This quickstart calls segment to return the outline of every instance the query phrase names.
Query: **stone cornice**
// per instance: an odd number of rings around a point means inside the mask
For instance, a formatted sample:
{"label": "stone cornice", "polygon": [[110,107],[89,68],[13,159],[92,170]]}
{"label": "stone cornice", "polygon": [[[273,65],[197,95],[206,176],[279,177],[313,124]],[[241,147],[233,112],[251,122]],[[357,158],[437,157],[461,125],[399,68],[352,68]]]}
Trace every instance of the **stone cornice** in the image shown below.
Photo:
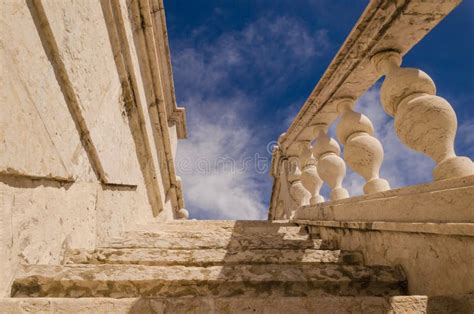
{"label": "stone cornice", "polygon": [[185,108],[181,107],[177,107],[171,114],[168,120],[170,123],[174,123],[176,126],[177,135],[179,139],[183,139],[187,138],[186,119],[186,113]]}
{"label": "stone cornice", "polygon": [[185,116],[186,113],[185,108],[177,107],[172,69],[171,59],[166,22],[165,12],[162,0],[150,0],[151,4],[151,13],[153,16],[153,25],[155,36],[156,50],[158,54],[157,58],[159,63],[161,76],[163,81],[164,96],[167,109],[168,122],[177,124],[178,139],[183,139],[187,137],[186,119]]}

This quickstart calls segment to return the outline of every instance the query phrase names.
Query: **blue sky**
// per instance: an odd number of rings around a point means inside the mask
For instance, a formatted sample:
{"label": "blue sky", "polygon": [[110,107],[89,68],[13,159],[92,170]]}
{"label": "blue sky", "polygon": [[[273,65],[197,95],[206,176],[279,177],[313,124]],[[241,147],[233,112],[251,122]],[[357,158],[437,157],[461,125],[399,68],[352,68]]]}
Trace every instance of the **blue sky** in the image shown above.
{"label": "blue sky", "polygon": [[[183,180],[186,205],[192,219],[261,219],[266,217],[272,181],[265,166],[269,165],[270,157],[268,149],[281,133],[285,131],[323,73],[366,6],[367,1],[318,0],[214,1],[165,0],[165,5],[177,99],[178,105],[186,107],[189,139],[179,142],[177,164],[178,172]],[[404,66],[418,67],[428,73],[437,85],[438,93],[449,101],[457,112],[459,125],[456,149],[458,155],[474,156],[474,60],[473,56],[474,12],[474,1],[466,0],[418,44],[404,59]],[[370,117],[376,128],[376,134],[384,146],[386,154],[382,173],[395,188],[430,181],[433,162],[426,157],[412,151],[400,144],[393,131],[393,120],[383,112],[378,97],[378,83],[360,99],[357,109]],[[344,184],[353,195],[362,194],[363,179],[349,170]]]}

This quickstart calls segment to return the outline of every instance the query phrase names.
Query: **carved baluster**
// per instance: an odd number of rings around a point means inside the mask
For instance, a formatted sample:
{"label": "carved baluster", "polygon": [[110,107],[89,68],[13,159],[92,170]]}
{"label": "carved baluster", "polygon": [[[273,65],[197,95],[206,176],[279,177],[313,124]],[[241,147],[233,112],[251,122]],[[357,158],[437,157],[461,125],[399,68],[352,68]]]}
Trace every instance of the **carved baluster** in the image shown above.
{"label": "carved baluster", "polygon": [[316,164],[317,164],[316,160],[312,154],[311,147],[308,142],[303,144],[300,160],[302,167],[302,173],[301,178],[303,185],[311,194],[310,204],[313,205],[324,202],[324,197],[319,194],[322,186],[323,182],[319,176],[317,170]]}
{"label": "carved baluster", "polygon": [[454,149],[454,141],[457,128],[457,119],[454,110],[446,100],[436,95],[436,87],[431,78],[423,71],[413,68],[401,68],[401,55],[395,51],[384,51],[373,56],[372,61],[379,74],[386,76],[381,89],[381,101],[385,111],[391,116],[395,118],[394,124],[397,135],[405,145],[432,158],[437,164],[433,170],[434,180],[438,180],[466,176],[474,174],[474,166],[470,158],[456,156]]}
{"label": "carved baluster", "polygon": [[287,178],[290,186],[290,194],[299,207],[305,206],[310,204],[311,193],[305,188],[301,180],[302,173],[300,169],[300,164],[298,156],[290,156],[288,159],[289,165],[289,169]]}
{"label": "carved baluster", "polygon": [[344,145],[344,160],[354,171],[365,178],[364,193],[367,194],[389,190],[390,186],[387,180],[379,178],[379,172],[383,160],[384,154],[383,148],[378,139],[373,136],[374,132],[373,126],[368,117],[352,110],[356,102],[350,98],[342,98],[335,101],[337,110],[341,118],[336,130],[338,140]]}
{"label": "carved baluster", "polygon": [[345,163],[340,156],[340,147],[336,141],[328,136],[324,127],[318,130],[318,135],[316,139],[316,143],[313,147],[313,154],[317,160],[317,170],[321,179],[331,187],[330,200],[336,200],[349,197],[348,191],[342,187],[342,182],[346,172],[346,168]]}
{"label": "carved baluster", "polygon": [[188,219],[189,217],[189,213],[186,209],[182,208],[177,212],[177,219],[184,220]]}

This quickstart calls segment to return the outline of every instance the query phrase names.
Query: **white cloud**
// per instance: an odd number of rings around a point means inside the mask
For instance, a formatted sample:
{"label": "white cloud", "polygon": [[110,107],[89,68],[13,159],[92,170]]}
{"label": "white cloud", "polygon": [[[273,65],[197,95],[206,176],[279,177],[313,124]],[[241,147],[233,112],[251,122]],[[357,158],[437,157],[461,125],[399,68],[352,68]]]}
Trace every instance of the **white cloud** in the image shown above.
{"label": "white cloud", "polygon": [[[328,42],[325,31],[311,32],[297,20],[283,17],[271,18],[261,18],[246,26],[241,31],[225,33],[211,41],[203,38],[206,30],[201,28],[196,32],[191,32],[190,37],[175,44],[178,49],[173,49],[173,68],[178,97],[181,105],[187,108],[189,139],[179,142],[177,161],[178,174],[182,177],[186,204],[192,218],[212,219],[262,219],[266,217],[267,203],[270,196],[262,192],[269,189],[272,183],[269,175],[257,172],[253,162],[242,168],[245,158],[252,157],[258,152],[263,152],[267,144],[263,136],[268,126],[254,114],[259,105],[259,100],[269,88],[284,88],[294,77],[288,77],[297,69],[302,71],[307,70],[306,63],[309,59],[319,56],[327,48]],[[232,170],[212,167],[216,161],[223,158],[236,161],[236,168]],[[272,128],[276,127],[281,123],[276,121]]]}
{"label": "white cloud", "polygon": [[474,119],[468,119],[459,125],[458,128],[457,136],[456,138],[463,151],[468,157],[472,158],[474,155]]}

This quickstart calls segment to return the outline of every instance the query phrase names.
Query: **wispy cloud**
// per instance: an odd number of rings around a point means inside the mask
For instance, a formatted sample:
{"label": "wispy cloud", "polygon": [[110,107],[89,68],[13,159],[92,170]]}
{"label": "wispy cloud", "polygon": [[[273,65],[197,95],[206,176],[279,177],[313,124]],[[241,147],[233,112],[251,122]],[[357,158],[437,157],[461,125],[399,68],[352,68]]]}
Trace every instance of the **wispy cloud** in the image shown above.
{"label": "wispy cloud", "polygon": [[[260,219],[265,218],[269,196],[268,192],[272,183],[268,173],[262,173],[262,169],[256,169],[255,159],[258,152],[269,164],[270,156],[266,151],[268,129],[272,129],[284,121],[272,121],[258,112],[260,104],[268,94],[275,93],[280,89],[284,89],[291,80],[309,70],[305,65],[310,59],[319,57],[327,48],[329,43],[324,30],[309,31],[300,21],[285,17],[263,17],[247,25],[239,31],[226,32],[212,39],[207,38],[205,26],[191,33],[190,37],[174,43],[173,58],[173,67],[179,104],[187,108],[189,139],[180,142],[178,149],[177,166],[183,181],[186,204],[192,218],[237,219]],[[233,160],[237,166],[233,169],[213,168],[214,161],[221,159]],[[252,157],[251,165],[243,166]],[[286,115],[285,111],[276,116]],[[206,161],[212,166],[207,168]]]}
{"label": "wispy cloud", "polygon": [[468,119],[461,123],[458,127],[457,140],[458,146],[460,146],[462,153],[472,158],[474,155],[474,119]]}

